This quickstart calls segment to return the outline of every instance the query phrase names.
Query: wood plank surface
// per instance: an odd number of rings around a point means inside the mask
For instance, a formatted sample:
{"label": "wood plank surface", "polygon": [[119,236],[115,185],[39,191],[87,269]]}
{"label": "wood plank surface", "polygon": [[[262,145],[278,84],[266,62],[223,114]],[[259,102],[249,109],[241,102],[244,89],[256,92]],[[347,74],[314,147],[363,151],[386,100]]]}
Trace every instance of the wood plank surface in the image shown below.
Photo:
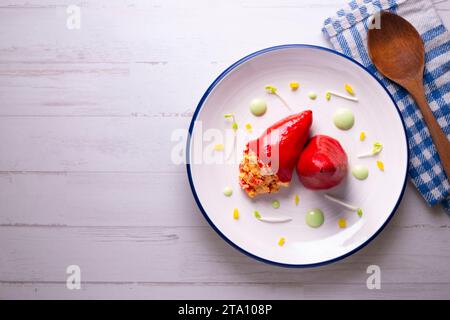
{"label": "wood plank surface", "polygon": [[[265,47],[289,43],[308,43],[329,46],[320,30],[324,19],[346,4],[346,0],[215,0],[102,0],[81,2],[81,30],[66,29],[67,6],[74,3],[69,0],[1,0],[0,7],[0,298],[39,299],[53,298],[62,299],[128,298],[139,299],[183,298],[260,299],[367,298],[450,298],[450,232],[450,218],[442,209],[427,207],[418,192],[409,183],[400,209],[381,235],[360,252],[338,263],[318,268],[300,270],[275,267],[252,260],[229,246],[209,227],[196,206],[191,194],[183,163],[172,162],[172,148],[182,140],[173,141],[174,130],[186,129],[197,104],[207,86],[229,65],[243,56]],[[82,271],[82,290],[68,290],[65,286],[67,265],[78,264]],[[367,266],[380,265],[382,272],[382,290],[367,290]],[[446,25],[450,28],[450,0],[434,0],[436,9]]]}

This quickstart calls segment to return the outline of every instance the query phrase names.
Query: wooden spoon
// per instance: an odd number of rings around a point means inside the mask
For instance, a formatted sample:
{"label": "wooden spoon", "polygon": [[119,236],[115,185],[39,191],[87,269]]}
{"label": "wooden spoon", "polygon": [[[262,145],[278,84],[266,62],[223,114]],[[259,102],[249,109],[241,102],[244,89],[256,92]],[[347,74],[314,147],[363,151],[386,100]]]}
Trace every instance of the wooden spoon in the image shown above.
{"label": "wooden spoon", "polygon": [[424,45],[420,36],[416,29],[405,19],[395,14],[384,11],[379,14],[380,28],[373,28],[368,30],[368,49],[370,57],[377,68],[383,75],[405,88],[413,97],[420,109],[438,153],[447,178],[450,178],[450,143],[434,116],[426,100],[423,83],[424,61],[425,52]]}

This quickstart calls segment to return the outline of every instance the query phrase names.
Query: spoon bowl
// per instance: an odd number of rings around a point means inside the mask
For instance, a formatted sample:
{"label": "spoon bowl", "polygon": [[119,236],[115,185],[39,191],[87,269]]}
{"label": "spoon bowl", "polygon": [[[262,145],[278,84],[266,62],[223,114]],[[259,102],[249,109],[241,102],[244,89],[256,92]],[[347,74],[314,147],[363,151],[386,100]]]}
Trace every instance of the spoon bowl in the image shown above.
{"label": "spoon bowl", "polygon": [[402,86],[412,95],[420,109],[442,163],[442,165],[447,177],[450,177],[450,143],[434,116],[430,108],[426,98],[423,83],[423,75],[425,63],[425,51],[424,44],[419,34],[412,24],[403,18],[395,14],[383,10],[375,19],[379,17],[379,28],[371,28],[368,32],[368,47],[369,55],[377,68],[383,75]]}
{"label": "spoon bowl", "polygon": [[368,40],[369,54],[373,62],[377,67],[379,71],[392,80],[400,84],[405,81],[409,81],[418,76],[422,77],[424,68],[424,45],[420,36],[416,29],[405,19],[397,15],[387,12],[380,13],[381,24],[381,28],[377,29],[371,29],[368,34]]}

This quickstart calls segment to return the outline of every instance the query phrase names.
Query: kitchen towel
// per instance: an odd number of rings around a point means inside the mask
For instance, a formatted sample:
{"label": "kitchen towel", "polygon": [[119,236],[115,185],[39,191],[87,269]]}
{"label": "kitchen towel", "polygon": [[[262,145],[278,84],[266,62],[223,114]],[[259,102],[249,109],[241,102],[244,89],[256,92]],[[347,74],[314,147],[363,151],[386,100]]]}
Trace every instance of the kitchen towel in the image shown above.
{"label": "kitchen towel", "polygon": [[409,175],[415,185],[429,205],[441,204],[450,213],[450,183],[444,172],[434,145],[420,111],[410,95],[402,88],[381,75],[376,69],[369,57],[367,49],[367,33],[373,14],[381,10],[385,10],[398,14],[410,22],[418,31],[422,38],[425,45],[425,58],[424,83],[426,96],[433,113],[444,132],[450,139],[450,35],[441,20],[430,0],[354,0],[349,3],[347,7],[338,11],[336,15],[325,20],[322,31],[329,39],[335,50],[353,58],[361,63],[372,73],[379,78],[391,93],[399,108],[406,126],[407,135],[410,153]]}

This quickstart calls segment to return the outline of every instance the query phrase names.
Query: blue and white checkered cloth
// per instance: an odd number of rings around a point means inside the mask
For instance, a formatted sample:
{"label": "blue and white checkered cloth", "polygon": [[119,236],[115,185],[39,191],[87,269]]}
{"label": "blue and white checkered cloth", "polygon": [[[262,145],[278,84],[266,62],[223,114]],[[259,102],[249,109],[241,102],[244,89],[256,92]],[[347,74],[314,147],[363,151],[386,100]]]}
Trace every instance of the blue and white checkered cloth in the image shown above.
{"label": "blue and white checkered cloth", "polygon": [[339,10],[336,16],[327,19],[324,23],[323,31],[336,50],[362,63],[367,69],[378,77],[388,89],[396,101],[406,125],[410,154],[409,174],[412,180],[429,205],[434,205],[440,203],[450,212],[450,184],[444,172],[431,137],[418,108],[409,94],[402,88],[382,76],[376,69],[369,57],[367,49],[367,36],[368,26],[371,21],[370,17],[379,10],[387,10],[402,16],[415,26],[424,41],[426,53],[425,57],[426,63],[424,74],[424,81],[426,96],[435,117],[449,139],[450,133],[450,35],[442,23],[430,0],[354,0],[349,3],[347,8]]}

